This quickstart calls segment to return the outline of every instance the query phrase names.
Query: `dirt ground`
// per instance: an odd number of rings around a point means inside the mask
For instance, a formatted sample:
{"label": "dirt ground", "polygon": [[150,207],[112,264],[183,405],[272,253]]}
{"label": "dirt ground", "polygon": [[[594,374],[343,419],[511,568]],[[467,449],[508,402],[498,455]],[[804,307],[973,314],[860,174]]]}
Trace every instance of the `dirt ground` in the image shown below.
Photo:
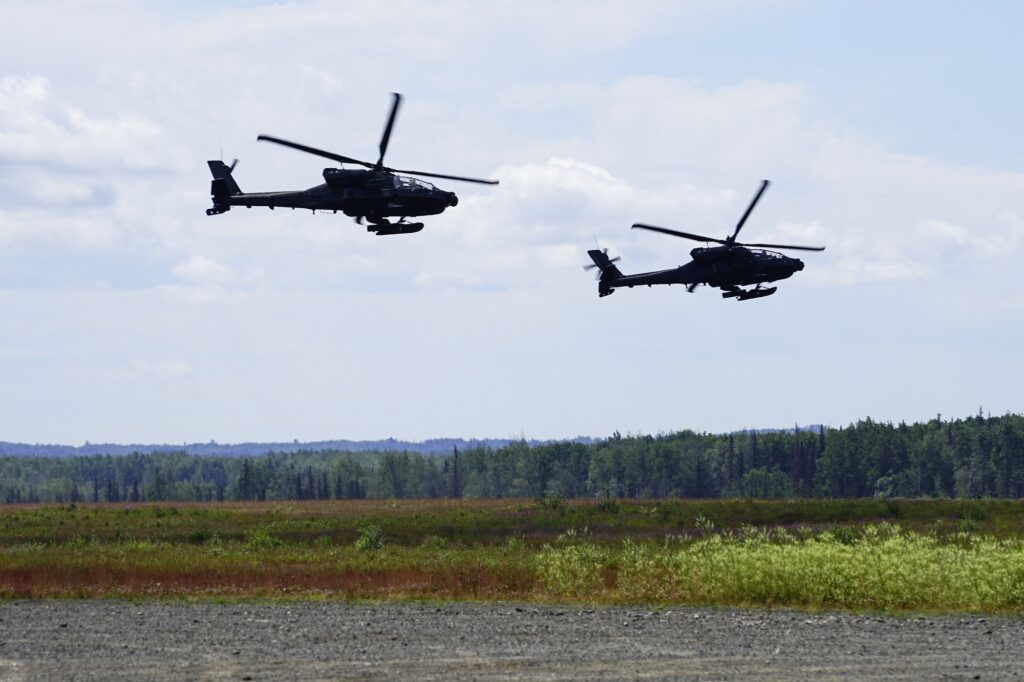
{"label": "dirt ground", "polygon": [[109,601],[21,601],[0,603],[0,679],[202,679],[227,680],[396,679],[658,679],[719,680],[742,679],[1024,679],[1024,619],[998,617],[898,617],[725,609],[581,607],[502,604],[440,604],[394,603],[376,605],[312,602],[278,604],[140,603]]}

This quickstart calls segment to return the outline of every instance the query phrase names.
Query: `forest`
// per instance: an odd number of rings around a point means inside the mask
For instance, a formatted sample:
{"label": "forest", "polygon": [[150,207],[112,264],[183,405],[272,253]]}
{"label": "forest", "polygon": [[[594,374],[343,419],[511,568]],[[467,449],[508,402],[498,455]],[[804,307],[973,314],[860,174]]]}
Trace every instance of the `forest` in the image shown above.
{"label": "forest", "polygon": [[190,454],[185,452],[110,454],[62,457],[17,456],[0,452],[0,500],[7,504],[105,502],[429,498],[788,498],[792,497],[1017,498],[1024,496],[1024,415],[985,416],[952,420],[935,419],[919,423],[882,423],[866,419],[845,427],[714,434],[685,431],[655,436],[623,436],[619,434],[592,443],[564,442],[535,445],[522,441],[495,448],[481,446],[440,455],[405,452],[355,452],[321,449],[246,457]]}

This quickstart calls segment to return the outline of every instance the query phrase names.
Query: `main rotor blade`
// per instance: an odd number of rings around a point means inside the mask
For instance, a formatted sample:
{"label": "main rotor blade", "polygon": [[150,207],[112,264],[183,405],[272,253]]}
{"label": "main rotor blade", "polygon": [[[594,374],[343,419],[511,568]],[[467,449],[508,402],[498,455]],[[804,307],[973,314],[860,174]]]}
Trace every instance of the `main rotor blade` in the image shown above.
{"label": "main rotor blade", "polygon": [[653,231],[697,241],[708,242],[713,242],[721,244],[726,244],[727,242],[723,240],[661,227],[646,224],[636,223],[630,227]]}
{"label": "main rotor blade", "polygon": [[824,251],[826,247],[817,247],[803,246],[757,243],[736,243],[737,246],[770,248],[789,249],[811,251]]}
{"label": "main rotor blade", "polygon": [[373,164],[337,154],[316,148],[275,137],[261,134],[257,138],[258,141],[266,141],[292,148],[301,151],[337,161],[343,163],[349,163],[361,165],[368,168],[374,168]]}
{"label": "main rotor blade", "polygon": [[729,241],[734,241],[739,232],[742,228],[755,206],[758,202],[770,183],[768,179],[762,181],[762,185],[756,194],[748,207],[736,226],[735,230]]}
{"label": "main rotor blade", "polygon": [[383,169],[395,173],[436,178],[453,180],[483,184],[494,185],[500,184],[498,180],[491,180],[466,177],[433,173],[409,170],[404,170],[388,168]]}
{"label": "main rotor blade", "polygon": [[402,97],[399,93],[392,93],[393,97],[393,101],[389,116],[379,146],[380,156],[376,166],[382,166],[384,157],[388,146],[393,127],[401,101]]}

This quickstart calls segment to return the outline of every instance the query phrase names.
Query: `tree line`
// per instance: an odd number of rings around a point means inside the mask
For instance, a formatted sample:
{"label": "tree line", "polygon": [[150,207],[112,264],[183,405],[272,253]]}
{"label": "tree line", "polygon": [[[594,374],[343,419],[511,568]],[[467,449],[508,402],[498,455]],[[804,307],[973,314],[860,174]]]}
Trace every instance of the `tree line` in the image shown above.
{"label": "tree line", "polygon": [[979,414],[972,418],[908,423],[882,423],[866,419],[844,428],[715,434],[684,431],[658,436],[614,436],[590,443],[566,442],[532,445],[522,440],[496,448],[482,446],[436,455],[407,452],[349,452],[330,449],[268,454],[256,457],[203,456],[184,452],[60,457],[0,456],[0,500],[6,503],[349,499],[551,497],[960,497],[1024,498],[1024,415],[988,416]]}

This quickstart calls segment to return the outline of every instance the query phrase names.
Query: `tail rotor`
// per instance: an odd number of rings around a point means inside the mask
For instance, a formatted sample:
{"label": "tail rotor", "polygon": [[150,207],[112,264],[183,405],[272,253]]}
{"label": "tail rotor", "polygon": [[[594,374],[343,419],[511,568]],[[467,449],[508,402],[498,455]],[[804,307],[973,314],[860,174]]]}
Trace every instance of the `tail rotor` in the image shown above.
{"label": "tail rotor", "polygon": [[617,270],[613,264],[621,260],[621,257],[617,256],[613,258],[608,258],[608,249],[605,248],[598,252],[604,257],[599,260],[592,255],[597,250],[592,250],[588,252],[594,261],[593,263],[584,265],[583,268],[586,271],[597,269],[601,270],[596,275],[596,279],[600,280],[604,273],[605,269],[609,266]]}
{"label": "tail rotor", "polygon": [[206,211],[207,215],[216,215],[230,210],[231,198],[236,195],[241,194],[241,190],[231,174],[237,165],[239,159],[234,159],[229,166],[218,160],[211,160],[207,162],[213,177],[210,191],[213,202],[213,206]]}
{"label": "tail rotor", "polygon": [[607,248],[603,249],[598,249],[594,248],[587,252],[593,263],[584,266],[584,270],[599,269],[597,280],[599,284],[598,291],[600,298],[614,293],[615,282],[623,276],[615,264],[620,259],[619,257],[609,258]]}

